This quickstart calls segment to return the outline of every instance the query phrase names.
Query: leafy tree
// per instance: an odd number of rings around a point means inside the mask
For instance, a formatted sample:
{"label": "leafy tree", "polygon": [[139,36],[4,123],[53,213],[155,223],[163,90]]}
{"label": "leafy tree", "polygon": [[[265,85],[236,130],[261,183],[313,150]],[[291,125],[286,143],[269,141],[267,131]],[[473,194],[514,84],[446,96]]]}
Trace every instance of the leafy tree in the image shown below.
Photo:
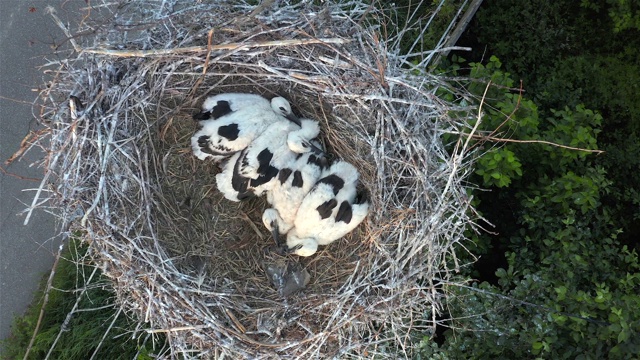
{"label": "leafy tree", "polygon": [[637,1],[621,0],[606,0],[605,5],[604,5],[602,0],[598,1],[582,0],[581,6],[598,11],[602,10],[603,8],[607,8],[607,11],[614,24],[614,32],[620,32],[629,29],[636,29],[640,30],[640,5]]}
{"label": "leafy tree", "polygon": [[[611,209],[602,206],[602,195],[609,192],[612,184],[605,168],[597,164],[589,153],[541,143],[519,143],[509,142],[489,147],[478,160],[475,181],[493,191],[475,194],[479,200],[478,209],[491,221],[498,224],[499,234],[494,236],[483,235],[475,237],[476,246],[494,259],[500,255],[493,252],[504,251],[505,266],[495,271],[497,281],[476,283],[466,287],[451,285],[447,290],[456,295],[449,305],[451,316],[458,319],[446,334],[443,345],[424,340],[422,358],[479,358],[630,359],[640,356],[640,296],[637,290],[640,283],[640,266],[637,253],[618,242],[619,231],[611,217]],[[583,149],[597,149],[597,139],[603,120],[599,114],[580,105],[545,112],[548,116],[540,119],[536,104],[513,93],[513,82],[497,58],[492,57],[487,65],[471,64],[472,81],[464,86],[480,96],[488,79],[495,83],[484,100],[487,109],[479,134],[501,134],[495,138],[510,138],[528,141],[541,140]],[[504,177],[510,181],[500,181]]]}

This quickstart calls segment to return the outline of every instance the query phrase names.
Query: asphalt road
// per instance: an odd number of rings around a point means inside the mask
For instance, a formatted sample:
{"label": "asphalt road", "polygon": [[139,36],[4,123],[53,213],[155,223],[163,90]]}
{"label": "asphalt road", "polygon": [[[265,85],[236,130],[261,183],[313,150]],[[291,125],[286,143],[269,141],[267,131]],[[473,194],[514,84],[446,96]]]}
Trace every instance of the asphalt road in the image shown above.
{"label": "asphalt road", "polygon": [[[82,0],[0,0],[0,164],[7,172],[30,178],[42,179],[42,169],[30,167],[31,163],[42,156],[34,151],[20,161],[7,166],[5,162],[19,147],[20,142],[31,129],[38,129],[30,106],[38,93],[32,91],[43,84],[43,74],[36,68],[44,63],[44,57],[52,53],[51,43],[62,40],[62,33],[45,11],[47,4],[57,8],[61,17],[68,15],[61,7],[70,10],[87,4]],[[0,173],[0,338],[4,339],[9,336],[12,318],[23,313],[31,302],[41,278],[51,269],[60,239],[57,234],[54,217],[41,210],[33,214],[28,225],[24,226],[24,214],[20,214],[32,200],[34,192],[24,190],[36,187],[39,183],[35,181],[22,180],[14,176]]]}

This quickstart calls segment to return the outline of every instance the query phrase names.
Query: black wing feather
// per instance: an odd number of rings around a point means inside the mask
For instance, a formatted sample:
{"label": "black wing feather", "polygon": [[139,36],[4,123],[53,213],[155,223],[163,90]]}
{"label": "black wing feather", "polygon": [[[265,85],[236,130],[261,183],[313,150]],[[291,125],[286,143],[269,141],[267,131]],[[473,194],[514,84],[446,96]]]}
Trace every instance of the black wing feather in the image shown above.
{"label": "black wing feather", "polygon": [[319,180],[316,185],[322,184],[324,183],[328,184],[332,186],[334,195],[338,195],[336,194],[343,188],[345,183],[343,179],[337,175],[333,174],[331,174]]}
{"label": "black wing feather", "polygon": [[210,110],[210,116],[214,118],[212,119],[217,119],[228,114],[232,112],[229,102],[224,100],[219,100],[215,106]]}
{"label": "black wing feather", "polygon": [[337,205],[337,203],[336,199],[332,199],[322,204],[316,208],[321,218],[321,219],[325,219],[331,216],[331,214],[333,210]]}
{"label": "black wing feather", "polygon": [[233,141],[237,139],[239,134],[239,127],[237,123],[227,125],[218,127],[218,134],[223,137],[231,141]]}
{"label": "black wing feather", "polygon": [[292,186],[295,187],[302,188],[303,184],[302,173],[298,170],[297,169],[294,173],[294,177],[292,182]]}
{"label": "black wing feather", "polygon": [[340,206],[336,215],[336,219],[335,221],[336,223],[341,221],[347,224],[349,224],[352,218],[352,208],[351,204],[347,201],[343,201]]}

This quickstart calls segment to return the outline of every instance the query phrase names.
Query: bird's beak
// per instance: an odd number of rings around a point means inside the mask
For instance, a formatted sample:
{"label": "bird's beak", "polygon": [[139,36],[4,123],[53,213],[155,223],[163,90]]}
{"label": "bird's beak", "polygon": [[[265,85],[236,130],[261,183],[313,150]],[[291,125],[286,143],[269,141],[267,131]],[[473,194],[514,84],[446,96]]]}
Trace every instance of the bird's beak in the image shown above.
{"label": "bird's beak", "polygon": [[325,153],[324,150],[321,149],[310,142],[305,142],[305,144],[311,151],[317,155],[324,157],[325,157]]}
{"label": "bird's beak", "polygon": [[301,244],[296,245],[295,247],[288,250],[290,254],[291,253],[295,253],[298,249],[299,250],[304,246]]}
{"label": "bird's beak", "polygon": [[290,114],[286,115],[286,118],[292,122],[299,126],[301,126],[301,122],[299,118],[292,112]]}
{"label": "bird's beak", "polygon": [[281,246],[280,236],[278,226],[276,222],[274,221],[271,226],[272,230],[271,229],[272,236],[275,242],[277,247]]}

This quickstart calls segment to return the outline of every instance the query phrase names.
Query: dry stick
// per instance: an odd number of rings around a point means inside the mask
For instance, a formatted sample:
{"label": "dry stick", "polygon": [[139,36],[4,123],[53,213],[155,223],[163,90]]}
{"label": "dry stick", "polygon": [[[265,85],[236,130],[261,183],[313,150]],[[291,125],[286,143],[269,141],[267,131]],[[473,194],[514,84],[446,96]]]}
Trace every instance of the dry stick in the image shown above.
{"label": "dry stick", "polygon": [[[498,132],[499,129],[508,122],[519,108],[521,103],[522,95],[523,91],[523,82],[521,79],[520,83],[519,94],[516,105],[511,113],[506,117],[504,121],[491,132],[487,137],[491,137]],[[472,145],[471,150],[472,148],[481,143],[475,143],[477,144]]]}
{"label": "dry stick", "polygon": [[80,52],[81,48],[77,43],[74,38],[70,32],[60,19],[58,18],[56,14],[56,10],[51,6],[47,6],[45,11],[49,13],[53,18],[56,23],[61,29],[65,34],[74,48],[76,52]]}
{"label": "dry stick", "polygon": [[[45,185],[52,173],[50,170],[45,172],[45,174],[37,190],[31,205],[28,209],[27,214],[23,223],[23,225],[27,225],[38,201],[40,195],[44,189]],[[49,169],[52,169],[56,164],[61,155],[59,152],[54,158],[49,165]]]}
{"label": "dry stick", "polygon": [[207,71],[208,65],[209,64],[212,47],[212,37],[214,29],[211,29],[208,34],[207,53],[203,69],[202,75],[205,75]]}
{"label": "dry stick", "polygon": [[77,298],[75,303],[72,309],[66,317],[58,333],[56,338],[53,343],[46,356],[45,359],[46,360],[51,356],[52,352],[60,338],[63,332],[65,331],[71,320],[72,316],[76,311],[78,307],[81,300],[88,288],[87,284],[91,282],[98,269],[99,268],[95,267],[81,291]]}
{"label": "dry stick", "polygon": [[249,43],[237,43],[214,45],[210,47],[198,46],[180,48],[168,49],[140,50],[114,50],[98,48],[91,48],[81,50],[86,53],[126,57],[146,57],[162,55],[175,55],[185,53],[210,51],[215,50],[231,50],[278,46],[292,46],[327,43],[328,44],[345,44],[352,40],[337,38],[327,38],[315,39],[303,39],[283,40]]}
{"label": "dry stick", "polygon": [[[202,73],[191,88],[186,98],[192,98],[204,80],[208,67],[210,59],[210,56],[212,48],[212,37],[214,29],[212,29],[208,32],[207,53],[204,64]],[[165,129],[169,129],[166,126]]]}
{"label": "dry stick", "polygon": [[302,85],[320,91],[326,91],[329,89],[326,85],[325,87],[315,85],[315,84],[303,81],[295,77],[277,70],[267,65],[261,59],[257,64],[266,70],[282,78]]}
{"label": "dry stick", "polygon": [[274,0],[263,0],[261,4],[257,6],[256,7],[248,16],[249,18],[254,17],[270,6],[274,3]]}
{"label": "dry stick", "polygon": [[39,182],[43,179],[41,179],[26,177],[7,171],[6,169],[1,166],[0,167],[0,172],[1,172],[5,175],[14,177],[21,180],[31,181],[38,182]]}
{"label": "dry stick", "polygon": [[502,138],[498,138],[490,136],[476,135],[463,134],[475,139],[486,140],[490,140],[500,142],[525,143],[539,143],[567,149],[585,152],[594,153],[600,154],[606,151],[600,150],[593,150],[587,149],[568,146],[542,140],[521,140]]}
{"label": "dry stick", "polygon": [[[600,154],[606,152],[601,150],[592,150],[580,148],[572,147],[551,142],[542,140],[517,140],[513,139],[499,138],[492,136],[494,134],[505,124],[510,120],[520,106],[522,95],[523,89],[521,80],[520,85],[520,93],[518,98],[517,103],[513,110],[501,124],[488,135],[470,135],[470,139],[471,138],[482,140],[489,140],[499,142],[527,143],[540,143],[562,148],[573,150]],[[474,144],[471,148],[475,147],[478,144]],[[459,133],[459,134],[468,135],[468,134]],[[484,95],[483,98],[484,101]]]}
{"label": "dry stick", "polygon": [[[447,194],[452,182],[453,182],[453,178],[459,164],[462,160],[462,158],[466,150],[473,135],[476,131],[481,122],[482,118],[482,109],[486,95],[491,84],[491,81],[489,81],[486,87],[484,92],[478,109],[478,113],[476,123],[464,144],[458,156],[457,148],[460,143],[456,144],[456,151],[453,156],[453,164],[454,168],[452,170],[444,190],[442,193],[443,195],[442,200],[444,199],[444,195]],[[440,210],[442,202],[440,202],[436,209]]]}
{"label": "dry stick", "polygon": [[[122,307],[120,307],[114,317],[107,330],[106,330],[99,343],[96,347],[92,355],[89,360],[93,360],[101,347],[108,334],[113,327],[115,323],[122,311]],[[114,305],[110,305],[107,307],[111,307]]]}
{"label": "dry stick", "polygon": [[[458,24],[447,41],[444,47],[451,46],[455,45],[460,37],[464,32],[478,9],[482,3],[482,0],[472,0],[472,2],[467,10],[462,17],[461,21]],[[448,56],[448,51],[439,54],[434,64],[438,63],[442,57]]]}
{"label": "dry stick", "polygon": [[34,332],[24,355],[23,359],[26,360],[35,341],[35,339],[39,331],[43,317],[44,317],[45,307],[47,305],[50,291],[52,288],[52,283],[62,251],[64,247],[64,241],[60,246],[57,254],[49,277],[47,281],[46,287],[45,294],[38,319],[35,327]]}
{"label": "dry stick", "polygon": [[508,301],[517,303],[521,305],[533,307],[545,310],[554,313],[587,321],[588,322],[603,326],[610,326],[611,323],[604,321],[578,315],[555,310],[555,309],[542,305],[540,305],[517,299],[504,295],[460,284],[447,281],[443,279],[434,279],[442,282],[442,283],[467,289],[476,292],[497,297]]}

